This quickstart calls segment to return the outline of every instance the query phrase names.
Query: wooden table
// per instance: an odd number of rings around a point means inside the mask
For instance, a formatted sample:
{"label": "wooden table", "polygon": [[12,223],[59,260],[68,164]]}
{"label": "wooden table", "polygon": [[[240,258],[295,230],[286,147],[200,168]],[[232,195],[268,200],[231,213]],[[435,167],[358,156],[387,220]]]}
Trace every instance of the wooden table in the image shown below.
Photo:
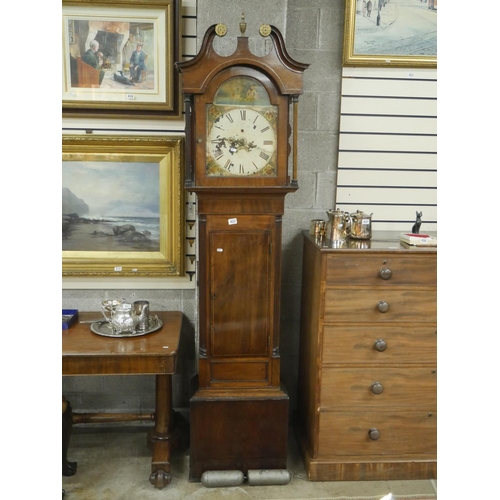
{"label": "wooden table", "polygon": [[[91,331],[90,324],[77,322],[62,332],[62,374],[75,376],[104,375],[156,375],[156,399],[154,419],[155,424],[154,429],[150,430],[147,437],[148,446],[153,452],[150,481],[155,487],[161,489],[171,481],[169,460],[172,447],[178,437],[173,424],[172,393],[171,377],[175,370],[177,353],[183,316],[182,312],[157,312],[151,314],[156,314],[163,322],[162,328],[156,332],[133,338],[114,338],[97,335]],[[78,321],[88,320],[101,317],[101,312],[81,312]],[[113,420],[131,420],[125,417]]]}

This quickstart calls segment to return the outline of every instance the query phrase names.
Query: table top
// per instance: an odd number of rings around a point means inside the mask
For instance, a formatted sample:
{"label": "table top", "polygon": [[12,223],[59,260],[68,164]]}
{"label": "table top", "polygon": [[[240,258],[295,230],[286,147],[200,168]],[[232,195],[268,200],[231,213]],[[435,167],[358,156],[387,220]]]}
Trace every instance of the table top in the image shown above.
{"label": "table top", "polygon": [[178,348],[183,316],[182,312],[174,311],[151,312],[156,315],[164,322],[162,328],[154,332],[135,337],[112,338],[99,335],[92,332],[89,323],[80,323],[80,321],[102,318],[101,312],[80,312],[78,320],[66,330],[62,330],[62,349],[63,375],[122,374],[151,374],[174,373],[176,357]]}

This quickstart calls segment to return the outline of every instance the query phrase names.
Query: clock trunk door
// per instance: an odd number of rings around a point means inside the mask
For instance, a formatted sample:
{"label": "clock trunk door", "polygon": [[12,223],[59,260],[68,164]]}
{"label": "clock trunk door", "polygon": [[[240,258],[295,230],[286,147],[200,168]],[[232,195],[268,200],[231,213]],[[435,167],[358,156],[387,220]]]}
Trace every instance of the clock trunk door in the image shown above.
{"label": "clock trunk door", "polygon": [[210,232],[210,297],[211,310],[210,353],[212,357],[268,357],[270,352],[273,311],[272,297],[273,281],[272,249],[273,231],[269,229],[244,229],[238,224],[228,229]]}

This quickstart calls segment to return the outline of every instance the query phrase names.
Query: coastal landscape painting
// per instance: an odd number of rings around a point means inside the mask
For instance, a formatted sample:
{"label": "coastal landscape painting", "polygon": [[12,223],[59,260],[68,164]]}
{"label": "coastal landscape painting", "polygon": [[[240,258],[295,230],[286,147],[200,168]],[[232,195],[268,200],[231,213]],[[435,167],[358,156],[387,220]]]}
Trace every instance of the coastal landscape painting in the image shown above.
{"label": "coastal landscape painting", "polygon": [[97,251],[159,251],[160,222],[159,183],[159,163],[137,162],[67,161],[63,165],[62,182],[62,250]]}
{"label": "coastal landscape painting", "polygon": [[113,276],[145,276],[178,275],[182,270],[181,260],[182,232],[181,146],[182,138],[169,139],[157,137],[150,137],[64,136],[63,141],[62,178],[62,239],[63,275],[82,276],[102,275]]}

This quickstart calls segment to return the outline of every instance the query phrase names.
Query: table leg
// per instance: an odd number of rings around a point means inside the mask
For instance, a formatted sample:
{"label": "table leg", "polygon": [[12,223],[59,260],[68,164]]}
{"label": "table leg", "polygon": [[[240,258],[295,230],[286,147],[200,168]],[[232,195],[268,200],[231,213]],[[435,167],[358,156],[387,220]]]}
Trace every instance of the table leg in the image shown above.
{"label": "table leg", "polygon": [[73,422],[72,410],[69,400],[68,402],[64,396],[62,398],[62,476],[71,476],[75,474],[77,470],[77,462],[70,462],[67,458],[68,451]]}
{"label": "table leg", "polygon": [[156,375],[156,395],[155,428],[148,433],[148,446],[153,452],[150,481],[156,488],[161,489],[171,482],[170,465],[170,455],[178,440],[178,436],[174,429],[173,420],[172,395],[172,377],[168,374]]}

